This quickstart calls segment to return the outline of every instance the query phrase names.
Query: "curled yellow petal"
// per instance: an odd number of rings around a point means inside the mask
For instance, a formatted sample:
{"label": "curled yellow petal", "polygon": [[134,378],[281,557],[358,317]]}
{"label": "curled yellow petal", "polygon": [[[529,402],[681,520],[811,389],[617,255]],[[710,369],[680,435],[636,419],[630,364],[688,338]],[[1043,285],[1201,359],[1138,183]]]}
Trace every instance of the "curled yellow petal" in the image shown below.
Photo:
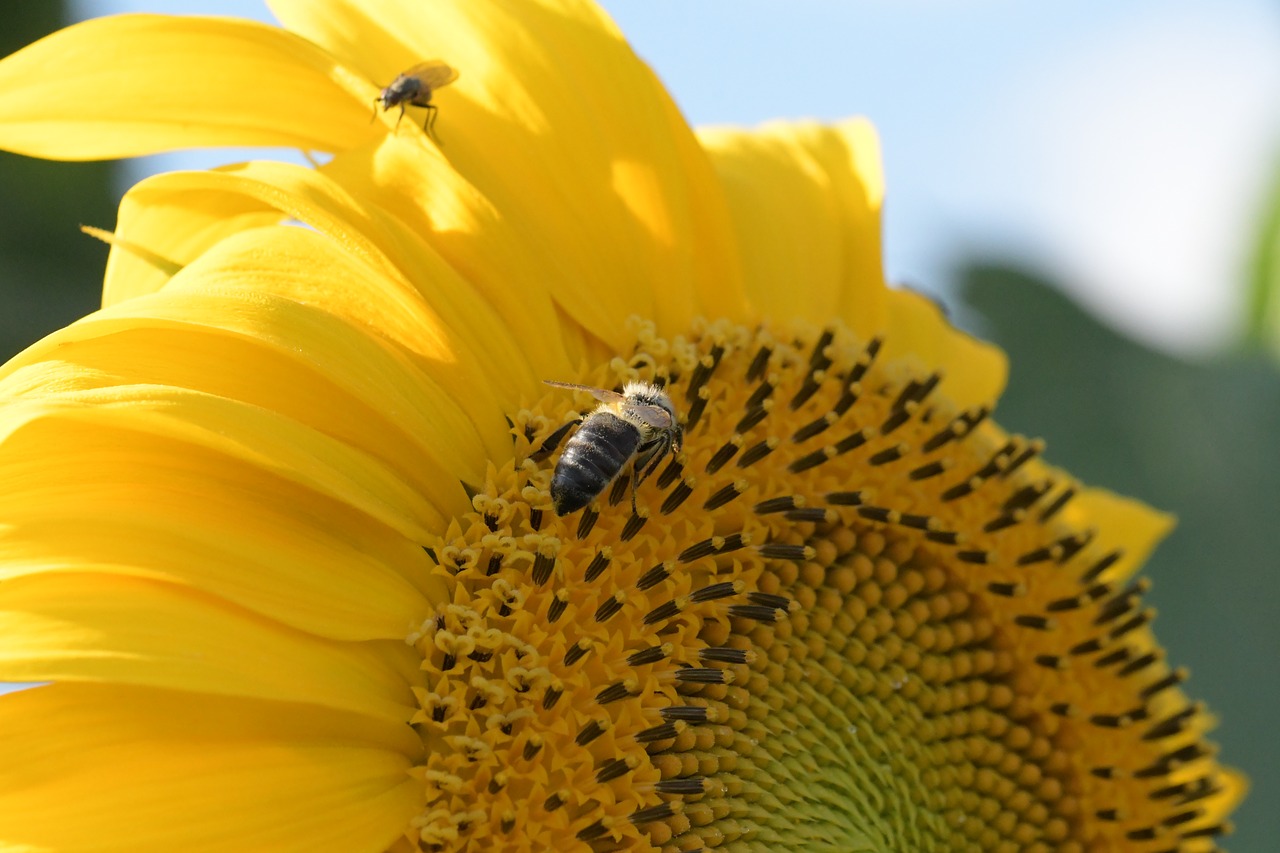
{"label": "curled yellow petal", "polygon": [[[514,308],[504,316],[485,295],[433,250],[424,231],[415,231],[363,196],[358,186],[349,191],[326,174],[288,164],[255,162],[208,172],[181,172],[154,176],[134,187],[124,198],[115,235],[124,241],[186,265],[232,234],[287,216],[337,240],[343,251],[293,230],[278,236],[329,273],[336,308],[354,315],[365,326],[393,339],[406,350],[449,366],[440,374],[462,401],[488,411],[474,416],[477,421],[491,417],[494,397],[515,405],[543,377],[563,374],[569,364],[560,337],[544,334],[556,319],[544,285],[518,291],[505,287]],[[110,304],[163,287],[170,277],[125,247],[117,247],[111,254],[106,275],[104,302]],[[274,278],[282,293],[314,301],[317,284],[309,281],[301,293],[298,276],[280,275]],[[468,352],[468,359],[456,359],[456,352]],[[280,259],[287,272],[293,261]],[[536,340],[536,348],[522,342]]]}
{"label": "curled yellow petal", "polygon": [[137,14],[94,19],[57,32],[0,61],[0,148],[35,156],[73,160],[108,159],[197,146],[282,146],[333,152],[357,145],[376,134],[369,124],[368,87],[321,50],[291,32],[257,23],[224,18],[176,17]]}

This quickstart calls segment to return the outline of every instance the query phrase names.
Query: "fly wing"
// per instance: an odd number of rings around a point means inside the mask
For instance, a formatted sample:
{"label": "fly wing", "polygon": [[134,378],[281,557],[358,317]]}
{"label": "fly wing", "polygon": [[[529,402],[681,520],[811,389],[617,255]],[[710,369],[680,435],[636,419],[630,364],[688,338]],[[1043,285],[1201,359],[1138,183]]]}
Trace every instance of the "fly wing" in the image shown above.
{"label": "fly wing", "polygon": [[[626,398],[620,393],[609,390],[583,385],[550,380],[544,380],[545,384],[566,389],[590,393],[599,401],[607,403],[620,404],[624,402]],[[641,406],[647,409],[657,407]]]}
{"label": "fly wing", "polygon": [[459,71],[440,60],[431,60],[417,64],[405,72],[405,76],[417,77],[428,89],[435,90],[454,82],[459,76]]}

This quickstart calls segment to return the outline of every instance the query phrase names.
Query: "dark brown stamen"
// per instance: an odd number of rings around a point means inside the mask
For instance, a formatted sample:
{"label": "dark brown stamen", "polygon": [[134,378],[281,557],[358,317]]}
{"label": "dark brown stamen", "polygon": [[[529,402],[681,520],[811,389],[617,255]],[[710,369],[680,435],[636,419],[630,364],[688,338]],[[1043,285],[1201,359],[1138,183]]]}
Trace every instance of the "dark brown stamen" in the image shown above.
{"label": "dark brown stamen", "polygon": [[630,482],[630,475],[624,472],[613,482],[608,499],[609,506],[614,506],[618,505],[628,493]]}
{"label": "dark brown stamen", "polygon": [[677,681],[710,684],[725,684],[731,676],[726,670],[706,667],[689,667],[678,670],[675,674]]}
{"label": "dark brown stamen", "polygon": [[744,664],[748,662],[748,650],[724,647],[709,647],[699,651],[700,659],[707,662],[717,662],[733,664]]}
{"label": "dark brown stamen", "polygon": [[598,519],[599,515],[592,507],[588,506],[582,513],[580,517],[576,532],[577,538],[582,539],[587,536]]}
{"label": "dark brown stamen", "polygon": [[775,623],[785,618],[786,614],[785,610],[758,605],[731,605],[728,609],[731,616],[767,623]]}
{"label": "dark brown stamen", "polygon": [[738,468],[746,468],[762,460],[774,451],[778,443],[777,438],[768,438],[750,447],[738,460],[736,464]]}
{"label": "dark brown stamen", "polygon": [[1159,693],[1183,683],[1188,676],[1188,671],[1183,668],[1179,668],[1166,676],[1143,689],[1139,693],[1140,699],[1149,700]]}
{"label": "dark brown stamen", "polygon": [[632,758],[618,758],[606,762],[598,771],[595,778],[598,783],[603,783],[622,776],[632,770],[636,759]]}
{"label": "dark brown stamen", "polygon": [[1090,584],[1121,558],[1123,551],[1117,550],[1110,553],[1096,563],[1089,569],[1081,575],[1080,582],[1083,584]]}
{"label": "dark brown stamen", "polygon": [[668,722],[682,721],[697,724],[708,722],[707,708],[699,706],[685,705],[667,706],[659,711],[661,715]]}
{"label": "dark brown stamen", "polygon": [[647,570],[637,581],[636,588],[641,591],[647,590],[662,582],[670,576],[670,566],[666,563],[660,563]]}
{"label": "dark brown stamen", "polygon": [[757,514],[762,515],[783,512],[798,508],[801,504],[797,503],[798,499],[794,496],[781,496],[762,501],[753,506],[753,511]]}
{"label": "dark brown stamen", "polygon": [[704,469],[707,474],[714,474],[740,450],[742,443],[741,436],[736,434],[724,443],[708,461]]}
{"label": "dark brown stamen", "polygon": [[666,658],[671,650],[661,645],[635,651],[627,659],[627,664],[634,667],[658,662]]}
{"label": "dark brown stamen", "polygon": [[681,481],[667,496],[660,508],[660,512],[664,515],[668,515],[673,512],[692,494],[693,490],[692,486],[686,481]]}
{"label": "dark brown stamen", "polygon": [[706,787],[706,780],[701,777],[688,777],[690,778],[663,780],[655,784],[655,788],[659,793],[679,795],[693,795],[705,793]]}
{"label": "dark brown stamen", "polygon": [[676,815],[676,807],[674,802],[666,802],[658,805],[634,812],[630,817],[631,822],[638,825],[666,820]]}
{"label": "dark brown stamen", "polygon": [[701,358],[690,377],[685,397],[687,402],[691,403],[697,399],[699,391],[710,378],[718,366],[725,351],[722,346],[717,345],[712,348],[711,352]]}
{"label": "dark brown stamen", "polygon": [[802,385],[789,402],[789,407],[793,412],[802,407],[820,388],[825,375],[824,370],[815,370],[807,375]]}
{"label": "dark brown stamen", "polygon": [[571,666],[584,656],[589,651],[591,646],[589,642],[579,640],[569,647],[564,654],[563,661],[565,666]]}
{"label": "dark brown stamen", "polygon": [[744,585],[741,581],[727,581],[714,584],[692,591],[689,595],[689,599],[694,602],[699,602],[715,600],[721,598],[730,597],[741,593]]}
{"label": "dark brown stamen", "polygon": [[686,415],[684,426],[686,432],[691,432],[700,420],[704,412],[709,398],[700,394],[698,398],[692,403]]}
{"label": "dark brown stamen", "polygon": [[548,556],[539,552],[535,556],[531,574],[535,585],[542,586],[550,577],[556,561],[554,557]]}
{"label": "dark brown stamen", "polygon": [[556,450],[568,432],[581,423],[581,419],[575,419],[562,425],[552,432],[534,452],[530,454],[529,458],[536,463],[540,463],[550,457]]}
{"label": "dark brown stamen", "polygon": [[624,682],[615,683],[598,692],[595,698],[598,704],[605,705],[634,695],[635,689],[635,685]]}
{"label": "dark brown stamen", "polygon": [[620,591],[605,599],[598,607],[595,613],[594,618],[596,622],[604,622],[611,618],[621,610],[625,602],[625,598],[622,592]]}
{"label": "dark brown stamen", "polygon": [[648,519],[647,515],[632,514],[629,518],[619,536],[622,541],[628,541],[635,537],[644,526]]}
{"label": "dark brown stamen", "polygon": [[584,746],[603,734],[606,729],[609,725],[607,721],[603,723],[598,720],[591,720],[580,730],[575,738],[575,743],[580,746]]}
{"label": "dark brown stamen", "polygon": [[589,583],[594,581],[609,566],[612,556],[612,549],[606,546],[596,553],[587,567],[584,573],[584,580]]}
{"label": "dark brown stamen", "polygon": [[745,377],[748,382],[755,382],[763,376],[773,351],[770,347],[763,346],[758,349],[749,366]]}
{"label": "dark brown stamen", "polygon": [[1074,488],[1067,488],[1062,492],[1042,511],[1039,519],[1041,523],[1047,522],[1061,510],[1071,499],[1075,494]]}
{"label": "dark brown stamen", "polygon": [[683,465],[677,460],[673,458],[666,466],[655,481],[660,490],[668,488],[674,482],[683,474]]}
{"label": "dark brown stamen", "polygon": [[651,625],[671,619],[680,614],[686,603],[679,599],[673,599],[651,610],[643,619],[643,624],[647,625]]}
{"label": "dark brown stamen", "polygon": [[909,479],[916,481],[928,479],[945,473],[948,469],[948,465],[942,460],[935,460],[931,462],[914,469],[908,475]]}
{"label": "dark brown stamen", "polygon": [[760,546],[760,552],[765,558],[795,561],[811,560],[814,555],[813,549],[808,546],[783,543],[767,543]]}
{"label": "dark brown stamen", "polygon": [[548,608],[547,619],[549,623],[554,623],[559,619],[566,609],[568,602],[568,593],[564,590],[560,590],[551,600]]}
{"label": "dark brown stamen", "polygon": [[705,501],[703,505],[703,509],[709,511],[713,511],[722,507],[741,495],[743,490],[744,484],[740,481],[727,484],[718,490]]}
{"label": "dark brown stamen", "polygon": [[747,433],[767,417],[771,409],[768,405],[762,404],[749,410],[738,422],[734,427],[734,431],[740,433]]}
{"label": "dark brown stamen", "polygon": [[792,434],[791,439],[792,443],[800,443],[818,435],[836,423],[839,418],[835,412],[830,412],[825,415],[808,423]]}
{"label": "dark brown stamen", "polygon": [[677,736],[680,730],[676,723],[672,722],[666,722],[638,732],[635,736],[636,741],[643,744],[651,743],[671,739]]}

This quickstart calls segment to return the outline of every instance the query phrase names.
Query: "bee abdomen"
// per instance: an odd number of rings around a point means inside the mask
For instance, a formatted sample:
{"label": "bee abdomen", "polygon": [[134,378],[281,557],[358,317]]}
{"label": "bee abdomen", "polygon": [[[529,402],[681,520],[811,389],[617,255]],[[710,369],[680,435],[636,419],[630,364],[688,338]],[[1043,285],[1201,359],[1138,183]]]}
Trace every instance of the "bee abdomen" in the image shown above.
{"label": "bee abdomen", "polygon": [[554,509],[559,516],[577,511],[595,499],[616,477],[633,456],[640,439],[639,431],[629,423],[609,413],[597,413],[587,419],[567,443],[554,472],[550,488]]}

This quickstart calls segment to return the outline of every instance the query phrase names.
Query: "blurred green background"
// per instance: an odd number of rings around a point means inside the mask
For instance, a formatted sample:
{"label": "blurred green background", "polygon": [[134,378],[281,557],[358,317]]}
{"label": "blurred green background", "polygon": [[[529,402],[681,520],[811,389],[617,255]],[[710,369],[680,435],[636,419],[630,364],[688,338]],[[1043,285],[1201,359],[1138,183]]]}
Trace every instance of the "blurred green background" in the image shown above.
{"label": "blurred green background", "polygon": [[[79,224],[112,227],[118,200],[119,165],[112,163],[58,163],[31,159],[0,151],[0,356],[5,360],[20,349],[98,307],[107,246],[78,232]],[[67,24],[71,16],[61,3],[8,4],[0,32],[0,55],[6,55]]]}
{"label": "blurred green background", "polygon": [[1155,584],[1147,600],[1159,610],[1155,628],[1172,664],[1190,667],[1189,696],[1205,701],[1221,723],[1213,738],[1221,744],[1223,761],[1246,772],[1252,783],[1251,795],[1234,817],[1238,832],[1224,842],[1235,853],[1274,852],[1280,827],[1280,742],[1274,737],[1280,705],[1280,681],[1274,664],[1280,649],[1280,622],[1272,609],[1280,600],[1280,576],[1275,539],[1280,497],[1280,377],[1274,361],[1261,351],[1225,354],[1207,363],[1187,363],[1150,350],[1103,326],[1062,295],[1048,276],[987,258],[973,258],[958,269],[964,302],[978,314],[975,333],[999,344],[1010,355],[1010,382],[996,416],[1006,428],[1046,438],[1048,459],[1084,481],[1130,495],[1178,516],[1178,526],[1148,562],[1146,573]]}
{"label": "blurred green background", "polygon": [[[1257,211],[1258,247],[1249,280],[1223,284],[1251,291],[1239,346],[1198,362],[1180,360],[1151,350],[1102,325],[1064,296],[1053,270],[1028,268],[1012,258],[968,256],[956,258],[950,273],[956,321],[1004,348],[1010,356],[1011,378],[997,415],[1007,429],[1048,439],[1048,459],[1087,482],[1137,497],[1179,516],[1179,527],[1148,564],[1155,587],[1149,598],[1161,613],[1155,626],[1173,664],[1191,667],[1190,696],[1206,701],[1222,723],[1215,735],[1226,763],[1243,769],[1252,779],[1252,795],[1236,816],[1237,833],[1225,843],[1238,853],[1273,851],[1280,834],[1280,680],[1274,662],[1280,650],[1280,622],[1271,610],[1280,600],[1280,574],[1275,539],[1280,500],[1280,375],[1265,342],[1276,340],[1275,247],[1280,203]],[[97,307],[106,246],[77,232],[81,223],[111,228],[124,177],[116,164],[49,163],[0,154],[0,360]],[[65,24],[67,13],[56,4],[13,4],[7,11],[0,47],[4,55]]]}

